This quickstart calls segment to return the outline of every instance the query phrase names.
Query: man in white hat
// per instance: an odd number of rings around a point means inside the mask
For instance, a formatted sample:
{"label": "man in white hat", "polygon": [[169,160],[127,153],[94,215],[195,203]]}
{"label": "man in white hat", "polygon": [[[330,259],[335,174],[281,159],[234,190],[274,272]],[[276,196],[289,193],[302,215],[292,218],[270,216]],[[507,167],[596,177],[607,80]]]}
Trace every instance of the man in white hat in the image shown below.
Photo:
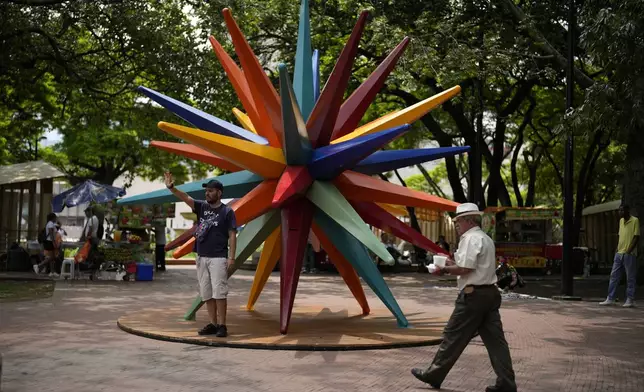
{"label": "man in white hat", "polygon": [[443,340],[429,368],[424,370],[417,368],[412,369],[412,375],[436,389],[439,389],[443,381],[472,338],[478,333],[488,351],[492,366],[497,376],[495,385],[486,388],[486,392],[516,392],[517,388],[509,349],[503,330],[499,312],[501,297],[495,284],[497,280],[496,275],[495,248],[494,241],[481,230],[481,214],[477,205],[472,203],[465,203],[458,206],[454,220],[456,232],[460,237],[458,248],[453,259],[448,259],[445,267],[436,269],[432,274],[439,275],[449,274],[458,276],[457,281],[459,291],[454,310],[443,333]]}

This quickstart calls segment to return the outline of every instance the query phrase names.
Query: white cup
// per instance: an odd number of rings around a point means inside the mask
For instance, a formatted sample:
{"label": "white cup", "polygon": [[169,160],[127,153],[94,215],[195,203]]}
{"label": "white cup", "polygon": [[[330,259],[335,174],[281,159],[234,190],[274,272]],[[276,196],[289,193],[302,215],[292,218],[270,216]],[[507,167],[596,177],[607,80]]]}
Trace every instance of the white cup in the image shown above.
{"label": "white cup", "polygon": [[437,266],[437,267],[444,268],[446,264],[447,256],[438,255],[434,255],[433,258],[433,264]]}

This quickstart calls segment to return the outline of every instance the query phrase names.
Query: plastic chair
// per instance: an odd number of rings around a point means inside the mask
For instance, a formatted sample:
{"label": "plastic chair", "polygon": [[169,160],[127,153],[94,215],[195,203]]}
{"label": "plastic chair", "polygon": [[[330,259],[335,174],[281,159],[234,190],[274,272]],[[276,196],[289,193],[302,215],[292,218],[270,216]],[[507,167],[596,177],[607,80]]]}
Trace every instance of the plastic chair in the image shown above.
{"label": "plastic chair", "polygon": [[64,259],[62,264],[61,269],[60,277],[66,279],[71,278],[69,279],[74,279],[75,275],[75,269],[74,260],[72,259]]}

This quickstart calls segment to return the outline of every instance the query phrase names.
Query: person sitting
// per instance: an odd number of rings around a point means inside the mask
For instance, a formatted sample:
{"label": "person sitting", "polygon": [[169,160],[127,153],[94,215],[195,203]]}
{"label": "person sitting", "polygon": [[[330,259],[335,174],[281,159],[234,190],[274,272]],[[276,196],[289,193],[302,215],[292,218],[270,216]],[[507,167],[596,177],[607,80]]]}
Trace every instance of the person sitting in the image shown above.
{"label": "person sitting", "polygon": [[505,291],[510,291],[514,290],[517,286],[522,288],[524,285],[522,279],[516,270],[516,268],[509,264],[505,258],[502,258],[499,265],[496,270],[497,280],[497,286],[501,289]]}
{"label": "person sitting", "polygon": [[442,248],[448,253],[450,253],[450,246],[448,242],[446,240],[444,235],[440,235],[438,240],[437,245],[438,245]]}

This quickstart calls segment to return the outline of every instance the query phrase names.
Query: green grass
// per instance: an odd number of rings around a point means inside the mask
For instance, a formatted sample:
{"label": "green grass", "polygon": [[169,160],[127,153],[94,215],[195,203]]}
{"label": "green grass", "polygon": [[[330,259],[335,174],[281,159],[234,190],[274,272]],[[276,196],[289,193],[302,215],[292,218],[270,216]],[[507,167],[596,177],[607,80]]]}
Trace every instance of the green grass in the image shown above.
{"label": "green grass", "polygon": [[54,291],[55,283],[51,281],[16,281],[4,280],[0,282],[0,303],[13,302],[46,298],[51,297]]}

